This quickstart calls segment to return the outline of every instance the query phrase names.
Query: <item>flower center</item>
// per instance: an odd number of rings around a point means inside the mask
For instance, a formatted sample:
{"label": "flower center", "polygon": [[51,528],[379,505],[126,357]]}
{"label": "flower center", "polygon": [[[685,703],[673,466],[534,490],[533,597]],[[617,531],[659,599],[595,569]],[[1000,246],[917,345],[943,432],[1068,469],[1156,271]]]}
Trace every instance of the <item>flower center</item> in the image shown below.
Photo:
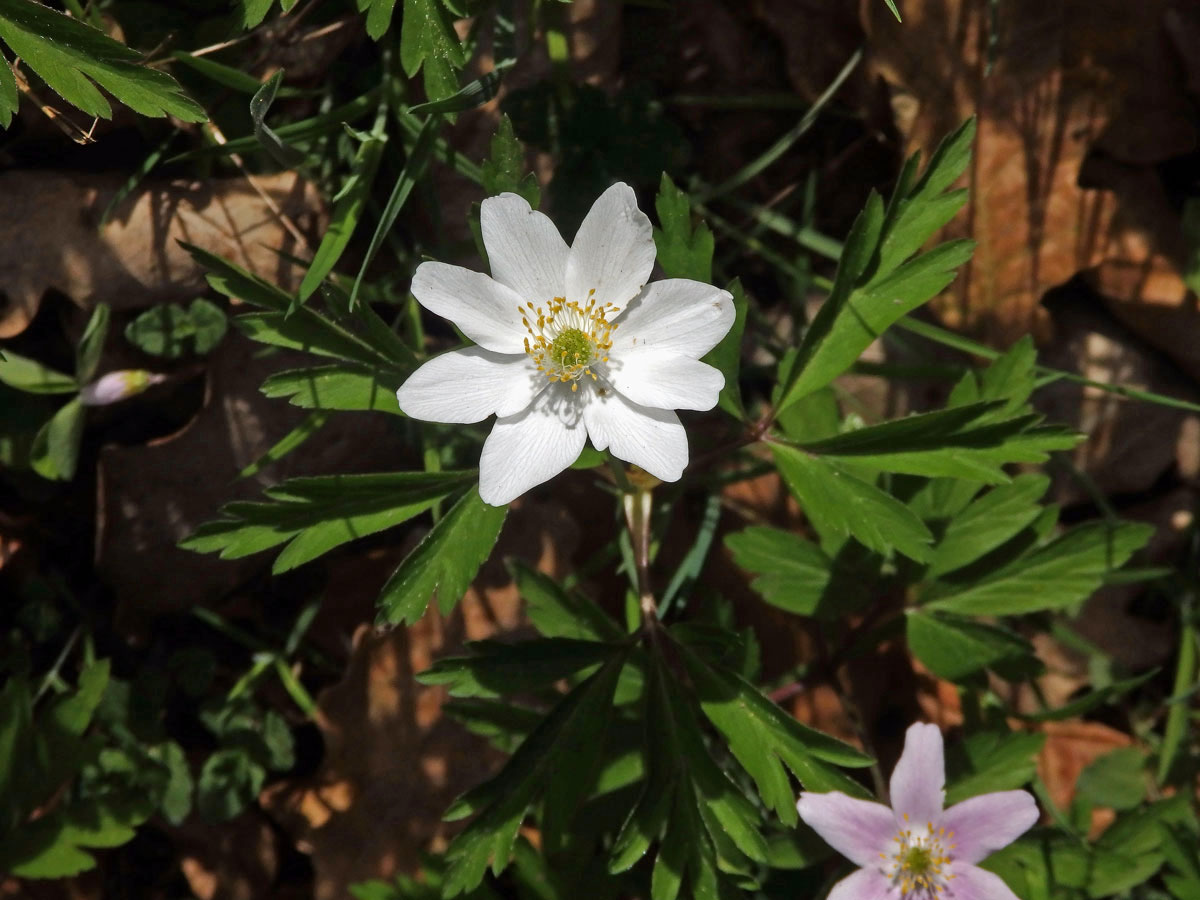
{"label": "flower center", "polygon": [[617,327],[606,319],[617,310],[612,304],[597,305],[592,289],[585,304],[556,297],[549,301],[546,308],[528,302],[518,309],[529,335],[524,342],[525,352],[533,358],[539,371],[545,374],[551,381],[570,382],[572,391],[578,390],[577,380],[585,374],[597,380],[590,367],[596,363],[608,361],[607,352],[612,346],[611,332]]}
{"label": "flower center", "polygon": [[891,881],[893,885],[900,888],[903,900],[931,900],[943,894],[954,875],[946,871],[951,859],[950,851],[957,847],[953,842],[953,832],[947,832],[945,828],[935,828],[932,822],[924,828],[901,828],[892,839],[898,846],[897,850],[892,856],[881,852],[880,857],[884,860],[884,873]]}

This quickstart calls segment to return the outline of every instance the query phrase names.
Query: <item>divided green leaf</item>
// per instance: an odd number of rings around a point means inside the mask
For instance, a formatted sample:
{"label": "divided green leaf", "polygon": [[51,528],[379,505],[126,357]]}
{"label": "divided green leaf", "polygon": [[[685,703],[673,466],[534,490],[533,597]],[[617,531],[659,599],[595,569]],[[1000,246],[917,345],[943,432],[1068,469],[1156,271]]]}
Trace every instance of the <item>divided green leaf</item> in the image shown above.
{"label": "divided green leaf", "polygon": [[[458,89],[456,71],[465,66],[465,55],[454,29],[452,20],[445,6],[438,0],[404,0],[400,55],[405,74],[412,77],[423,68],[426,93],[429,100],[441,100],[454,94]],[[386,30],[395,0],[358,0],[360,11],[368,2],[371,7],[367,22],[368,32],[375,40]]]}
{"label": "divided green leaf", "polygon": [[[173,116],[187,122],[202,122],[207,118],[203,109],[188,97],[169,74],[143,65],[139,54],[83,22],[30,0],[0,0],[0,39],[55,92],[88,115],[109,120],[112,116],[112,107],[97,85],[136,112],[149,117]],[[15,82],[10,69],[0,80],[0,113],[6,128],[16,107]],[[8,69],[5,61],[0,69]]]}
{"label": "divided green leaf", "polygon": [[494,507],[483,502],[475,488],[471,488],[437,523],[392,574],[383,589],[378,602],[380,622],[416,622],[423,614],[432,596],[436,594],[440,609],[448,612],[462,597],[481,565],[486,561],[498,537],[507,513],[507,506]]}
{"label": "divided green leaf", "polygon": [[227,330],[228,320],[222,309],[204,298],[195,298],[187,308],[175,303],[160,305],[145,311],[126,325],[125,338],[148,354],[174,359],[182,356],[190,342],[195,353],[201,355],[209,352],[219,344]]}
{"label": "divided green leaf", "polygon": [[897,499],[869,483],[855,477],[832,463],[810,455],[801,450],[776,443],[769,446],[781,475],[816,529],[829,541],[836,542],[851,536],[868,548],[885,556],[893,549],[917,561],[929,560],[933,536],[922,521]]}
{"label": "divided green leaf", "polygon": [[923,608],[972,615],[1011,615],[1064,607],[1086,599],[1099,587],[1105,577],[1123,566],[1135,552],[1146,544],[1153,532],[1153,527],[1146,524],[1095,522],[1075,527],[1051,542],[982,577],[956,585],[943,581],[936,586]]}
{"label": "divided green leaf", "polygon": [[966,168],[975,131],[973,118],[944,140],[931,159],[922,177],[916,181],[917,156],[909,160],[886,210],[878,196],[873,194],[847,237],[832,291],[804,336],[788,382],[781,386],[776,408],[780,411],[839,376],[892,324],[936,295],[952,281],[958,268],[970,259],[973,249],[972,241],[950,241],[920,255],[912,256],[966,201],[965,190],[942,194]]}
{"label": "divided green leaf", "polygon": [[705,223],[699,222],[693,227],[689,196],[674,184],[664,171],[655,204],[661,226],[653,229],[658,261],[668,278],[685,278],[711,284],[714,241],[712,232]]}
{"label": "divided green leaf", "polygon": [[239,558],[287,543],[272,567],[276,574],[301,565],[348,541],[384,530],[415,517],[474,479],[473,472],[399,473],[318,476],[289,479],[265,491],[266,502],[233,502],[222,507],[219,520],[203,524],[179,546],[198,552],[219,552],[222,558]]}
{"label": "divided green leaf", "polygon": [[540,205],[540,187],[534,174],[526,171],[524,149],[516,137],[511,121],[507,115],[502,115],[490,144],[490,157],[481,163],[482,185],[485,194],[491,197],[505,192],[516,193],[522,197],[535,209]]}

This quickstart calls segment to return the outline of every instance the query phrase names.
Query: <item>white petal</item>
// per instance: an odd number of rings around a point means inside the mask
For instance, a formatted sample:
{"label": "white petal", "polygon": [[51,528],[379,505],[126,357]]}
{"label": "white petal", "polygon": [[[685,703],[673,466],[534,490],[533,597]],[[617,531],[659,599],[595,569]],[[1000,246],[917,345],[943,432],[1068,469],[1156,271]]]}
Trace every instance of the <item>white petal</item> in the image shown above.
{"label": "white petal", "polygon": [[416,269],[411,286],[412,293],[425,308],[453,322],[473,341],[486,349],[501,353],[522,353],[527,332],[519,308],[523,301],[516,292],[484,274],[460,267],[438,262],[424,262]]}
{"label": "white petal", "polygon": [[613,337],[614,344],[612,352],[620,354],[647,349],[668,351],[698,359],[714,347],[729,331],[736,319],[732,295],[711,285],[686,279],[667,279],[649,284],[639,296],[631,302],[617,322]]}
{"label": "white petal", "polygon": [[535,486],[548,480],[571,465],[578,457],[585,444],[586,431],[578,410],[583,398],[572,395],[565,385],[555,384],[542,391],[533,405],[518,415],[500,418],[485,442],[480,461],[480,496],[487,503],[497,506],[505,505]]}
{"label": "white petal", "polygon": [[585,304],[592,289],[599,305],[611,303],[620,310],[640,292],[648,279],[655,259],[655,248],[650,220],[638,209],[634,191],[626,184],[618,182],[605,191],[595,202],[581,225],[572,245],[566,271],[566,298]]}
{"label": "white petal", "polygon": [[815,793],[806,791],[801,793],[797,806],[800,815],[804,822],[832,847],[857,865],[865,867],[878,867],[881,855],[894,847],[892,841],[897,831],[892,811],[883,804],[851,797],[841,792]]}
{"label": "white petal", "polygon": [[679,409],[708,410],[716,405],[720,392],[726,380],[718,369],[688,357],[656,352],[635,353],[618,359],[611,356],[606,368],[607,377],[613,387],[628,399],[640,405],[661,409]]}
{"label": "white petal", "polygon": [[536,211],[518,194],[506,193],[483,200],[481,208],[481,228],[493,278],[512,289],[525,300],[540,305],[555,297],[564,296],[566,267],[570,249],[548,217]]}
{"label": "white petal", "polygon": [[939,822],[944,802],[944,763],[943,738],[937,725],[915,723],[907,729],[904,748],[891,777],[890,790],[892,805],[898,824],[909,822],[912,826],[919,827]]}
{"label": "white petal", "polygon": [[597,450],[610,449],[616,457],[639,466],[662,481],[677,481],[688,463],[688,449],[685,431],[674,412],[638,406],[611,389],[593,387],[583,412],[588,434]]}
{"label": "white petal", "polygon": [[523,352],[519,355],[494,353],[478,346],[450,352],[429,360],[414,372],[396,392],[401,411],[412,418],[443,423],[471,423],[480,421],[492,414],[507,416],[520,412],[531,404],[537,394],[549,385],[548,379],[537,371],[530,357]]}
{"label": "white petal", "polygon": [[899,893],[892,891],[892,884],[879,870],[862,868],[836,883],[828,895],[827,900],[901,900]]}

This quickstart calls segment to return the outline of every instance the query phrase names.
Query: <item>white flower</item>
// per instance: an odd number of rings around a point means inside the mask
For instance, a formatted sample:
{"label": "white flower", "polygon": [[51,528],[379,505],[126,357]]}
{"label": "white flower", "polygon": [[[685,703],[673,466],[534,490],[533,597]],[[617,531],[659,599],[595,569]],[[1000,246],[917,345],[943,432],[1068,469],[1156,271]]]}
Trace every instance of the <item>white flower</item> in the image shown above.
{"label": "white flower", "polygon": [[80,392],[80,402],[86,406],[98,406],[112,404],[145,391],[151,385],[160,383],[166,379],[165,375],[142,370],[120,370],[107,373],[100,378],[83,387]]}
{"label": "white flower", "polygon": [[549,219],[511,192],[483,201],[481,212],[482,233],[493,277],[456,266],[427,261],[417,268],[410,288],[422,306],[454,322],[477,346],[450,352],[424,363],[396,393],[402,411],[413,418],[446,423],[474,423],[494,414],[499,418],[481,450],[479,492],[485,503],[502,506],[574,463],[589,436],[597,450],[606,450],[665,481],[678,480],[688,461],[687,438],[674,409],[708,410],[715,406],[725,378],[717,369],[698,361],[728,332],[735,318],[731,294],[691,279],[669,279],[646,285],[655,257],[651,226],[629,186],[618,182],[597,198],[569,248]]}

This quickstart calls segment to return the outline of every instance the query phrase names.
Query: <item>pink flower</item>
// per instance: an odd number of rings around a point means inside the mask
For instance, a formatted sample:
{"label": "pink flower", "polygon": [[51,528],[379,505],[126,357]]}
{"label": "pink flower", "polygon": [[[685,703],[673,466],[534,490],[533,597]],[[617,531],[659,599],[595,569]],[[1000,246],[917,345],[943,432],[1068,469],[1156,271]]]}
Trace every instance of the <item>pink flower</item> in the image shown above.
{"label": "pink flower", "polygon": [[944,779],[943,737],[935,725],[914,724],[907,730],[904,750],[891,776],[890,791],[893,806],[852,798],[841,792],[801,794],[797,807],[801,818],[829,844],[861,868],[835,884],[827,900],[1018,900],[1000,877],[974,865],[1011,842],[1036,823],[1038,812],[1035,800],[1028,792],[1019,790],[982,794],[944,809]]}

